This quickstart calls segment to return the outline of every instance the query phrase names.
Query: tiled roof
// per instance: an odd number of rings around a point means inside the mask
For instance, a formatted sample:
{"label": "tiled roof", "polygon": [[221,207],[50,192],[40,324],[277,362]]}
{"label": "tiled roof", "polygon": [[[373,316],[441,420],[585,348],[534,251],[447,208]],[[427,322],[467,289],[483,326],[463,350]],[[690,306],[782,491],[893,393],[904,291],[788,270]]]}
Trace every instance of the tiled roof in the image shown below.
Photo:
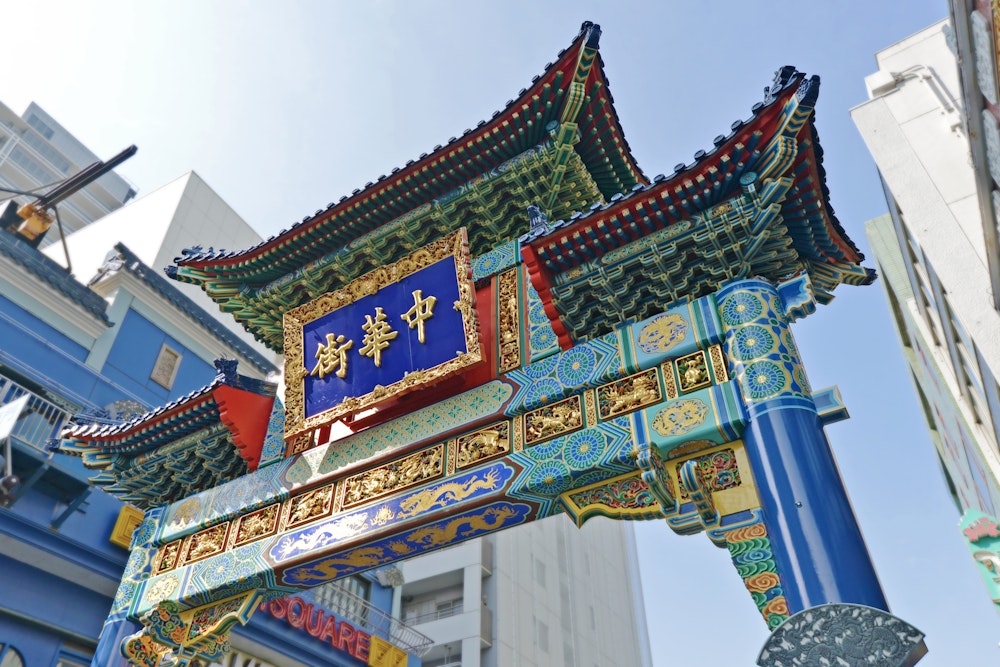
{"label": "tiled roof", "polygon": [[[819,76],[807,78],[792,67],[786,66],[776,72],[773,84],[766,89],[765,101],[754,104],[750,119],[734,121],[729,134],[717,136],[709,150],[699,150],[690,164],[678,163],[670,176],[657,175],[650,184],[636,184],[629,193],[615,195],[606,203],[596,202],[587,210],[578,212],[569,218],[540,225],[520,237],[521,243],[543,247],[545,239],[565,241],[569,233],[578,232],[582,243],[595,235],[588,230],[615,215],[627,212],[636,203],[648,200],[650,194],[666,194],[665,201],[656,211],[660,216],[660,227],[706,210],[739,190],[739,175],[749,170],[748,159],[761,142],[753,136],[755,132],[773,132],[775,119],[792,94],[797,95],[799,106],[810,107],[815,104],[819,88]],[[823,205],[832,225],[831,235],[837,248],[848,261],[859,262],[865,258],[843,228],[830,205],[822,159],[822,153],[814,125],[810,121],[809,132]],[[657,226],[655,222],[646,227],[636,222],[632,235],[636,237],[655,231]],[[568,258],[566,253],[560,253],[559,258],[565,269],[580,262]],[[687,182],[703,178],[711,187],[703,185],[693,187]],[[716,172],[710,180],[704,176],[713,168]],[[729,173],[719,166],[724,159]],[[643,217],[640,211],[636,218]]]}
{"label": "tiled roof", "polygon": [[[191,248],[175,261],[178,267],[190,267],[212,273],[215,277],[229,276],[259,286],[337,248],[422,204],[448,192],[548,139],[553,121],[557,124],[582,60],[587,67],[583,81],[585,101],[578,114],[580,141],[574,147],[606,198],[647,181],[632,156],[616,114],[598,49],[600,26],[585,21],[571,47],[560,52],[556,61],[547,65],[544,72],[488,120],[411,161],[318,211],[269,239],[246,250],[237,251]],[[175,278],[177,271],[167,271]]]}
{"label": "tiled roof", "polygon": [[[223,385],[263,395],[273,396],[277,388],[274,384],[240,375],[236,372],[237,364],[236,360],[216,360],[215,364],[219,372],[210,383],[160,407],[122,422],[89,421],[84,414],[68,425],[61,436],[65,439],[72,438],[91,441],[108,441],[105,450],[117,453],[143,451],[153,448],[182,436],[177,434],[178,426],[172,422],[183,421],[185,430],[196,430],[204,426],[203,421],[217,421],[219,417],[213,412],[205,412],[206,407],[214,409],[213,392]],[[63,449],[64,453],[79,453]]]}
{"label": "tiled roof", "polygon": [[103,298],[78,281],[67,270],[16,235],[0,228],[0,252],[44,282],[57,290],[67,298],[76,303],[106,325],[111,325],[106,313],[107,303]]}
{"label": "tiled roof", "polygon": [[211,383],[164,406],[122,422],[80,415],[64,429],[54,450],[66,454],[81,456],[86,467],[101,470],[91,481],[109,492],[144,509],[175,501],[245,474],[258,464],[276,389],[275,385],[239,375],[233,360],[217,360],[216,365],[220,372]]}
{"label": "tiled roof", "polygon": [[123,268],[127,270],[164,297],[173,305],[242,355],[260,370],[266,373],[277,372],[277,366],[227,328],[220,323],[195,302],[185,295],[156,271],[147,266],[121,242],[114,246],[124,260]]}
{"label": "tiled roof", "polygon": [[860,266],[863,257],[837,220],[830,202],[814,120],[820,78],[808,78],[789,66],[779,70],[763,101],[753,106],[751,118],[733,123],[730,133],[716,137],[710,150],[698,151],[692,164],[679,164],[671,176],[657,176],[652,182],[559,221],[538,220],[520,240],[533,285],[540,294],[550,318],[556,319],[577,338],[598,335],[628,322],[641,320],[679,301],[701,297],[718,289],[725,281],[758,275],[777,282],[800,272],[808,272],[816,301],[824,304],[832,298],[831,292],[838,284],[870,284],[875,278],[874,271]]}

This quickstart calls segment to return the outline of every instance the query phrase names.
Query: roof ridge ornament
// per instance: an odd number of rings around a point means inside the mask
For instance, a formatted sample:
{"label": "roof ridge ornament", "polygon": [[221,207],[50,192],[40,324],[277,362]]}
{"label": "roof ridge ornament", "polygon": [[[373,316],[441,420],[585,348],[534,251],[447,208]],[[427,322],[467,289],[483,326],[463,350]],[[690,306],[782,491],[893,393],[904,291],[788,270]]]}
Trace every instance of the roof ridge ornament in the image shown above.
{"label": "roof ridge ornament", "polygon": [[600,25],[591,21],[582,22],[579,34],[582,35],[586,35],[585,42],[585,47],[593,49],[599,49],[599,42],[602,31]]}
{"label": "roof ridge ornament", "polygon": [[529,234],[533,236],[537,231],[544,235],[550,233],[552,229],[547,216],[536,203],[527,207],[527,211],[530,223]]}
{"label": "roof ridge ornament", "polygon": [[214,360],[213,364],[218,371],[218,375],[221,376],[226,384],[232,384],[237,378],[237,372],[238,360],[223,357]]}

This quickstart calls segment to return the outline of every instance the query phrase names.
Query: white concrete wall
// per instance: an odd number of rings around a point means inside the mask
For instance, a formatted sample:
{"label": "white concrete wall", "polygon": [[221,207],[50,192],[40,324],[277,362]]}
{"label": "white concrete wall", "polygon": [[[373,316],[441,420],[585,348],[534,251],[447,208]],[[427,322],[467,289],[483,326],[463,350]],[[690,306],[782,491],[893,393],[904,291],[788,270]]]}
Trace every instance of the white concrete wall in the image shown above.
{"label": "white concrete wall", "polygon": [[959,100],[955,59],[945,40],[943,21],[880,52],[876,57],[880,69],[866,80],[875,98],[853,109],[851,114],[904,218],[904,222],[947,291],[950,307],[980,350],[995,377],[1000,376],[1000,314],[993,307],[981,218],[978,208],[968,140],[961,127],[959,109],[947,110]]}

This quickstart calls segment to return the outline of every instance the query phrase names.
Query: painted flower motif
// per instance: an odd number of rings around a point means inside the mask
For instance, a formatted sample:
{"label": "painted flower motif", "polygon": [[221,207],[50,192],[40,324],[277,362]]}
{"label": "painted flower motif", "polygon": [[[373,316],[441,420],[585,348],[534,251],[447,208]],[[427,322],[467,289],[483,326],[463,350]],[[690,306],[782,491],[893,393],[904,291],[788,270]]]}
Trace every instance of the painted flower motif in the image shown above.
{"label": "painted flower motif", "polygon": [[113,611],[126,609],[130,604],[136,589],[136,584],[123,581],[119,586],[118,590],[115,597],[113,607]]}
{"label": "painted flower motif", "polygon": [[738,292],[726,298],[721,307],[722,318],[725,324],[731,326],[747,323],[763,315],[763,304],[759,297],[749,292]]}
{"label": "painted flower motif", "polygon": [[529,378],[534,379],[544,378],[550,375],[555,368],[559,360],[558,355],[555,355],[530,364],[522,368],[523,373]]}
{"label": "painted flower motif", "polygon": [[533,286],[529,286],[527,292],[529,304],[528,311],[529,317],[529,321],[533,323],[548,323],[548,318],[545,312],[543,302]]}
{"label": "painted flower motif", "polygon": [[578,470],[584,470],[594,467],[600,461],[605,449],[604,439],[597,433],[580,433],[570,437],[569,441],[564,449],[564,459],[571,468]]}
{"label": "painted flower motif", "polygon": [[152,539],[155,531],[156,521],[150,518],[145,518],[136,529],[133,534],[132,544],[137,545],[143,545],[149,543]]}
{"label": "painted flower motif", "polygon": [[502,252],[498,249],[494,249],[480,256],[474,260],[474,274],[481,277],[491,275],[496,268],[500,266],[502,259]]}
{"label": "painted flower motif", "polygon": [[535,461],[541,461],[558,457],[564,445],[565,439],[557,437],[537,444],[531,445],[524,451]]}
{"label": "painted flower motif", "polygon": [[231,552],[224,552],[211,559],[205,561],[204,565],[199,568],[200,579],[206,583],[208,589],[217,588],[231,579],[237,568],[237,563]]}
{"label": "painted flower motif", "polygon": [[560,461],[548,461],[538,466],[531,474],[528,483],[529,488],[536,493],[547,495],[555,495],[568,489],[572,481],[569,469]]}
{"label": "painted flower motif", "polygon": [[533,383],[528,390],[525,403],[528,408],[535,408],[545,406],[560,400],[563,396],[563,386],[555,380],[550,378],[542,378]]}
{"label": "painted flower motif", "polygon": [[788,375],[778,364],[768,361],[758,361],[747,366],[744,372],[744,386],[750,400],[762,400],[775,395],[784,389],[790,382]]}
{"label": "painted flower motif", "polygon": [[742,360],[748,360],[763,356],[772,350],[775,344],[775,338],[766,328],[756,325],[751,325],[738,330],[734,337],[734,345],[737,356]]}
{"label": "painted flower motif", "polygon": [[577,386],[583,384],[590,376],[596,364],[595,353],[585,345],[571,349],[560,356],[557,371],[557,376],[560,382],[567,386]]}
{"label": "painted flower motif", "polygon": [[547,350],[556,346],[557,337],[546,321],[546,324],[532,329],[529,340],[532,352],[541,352]]}

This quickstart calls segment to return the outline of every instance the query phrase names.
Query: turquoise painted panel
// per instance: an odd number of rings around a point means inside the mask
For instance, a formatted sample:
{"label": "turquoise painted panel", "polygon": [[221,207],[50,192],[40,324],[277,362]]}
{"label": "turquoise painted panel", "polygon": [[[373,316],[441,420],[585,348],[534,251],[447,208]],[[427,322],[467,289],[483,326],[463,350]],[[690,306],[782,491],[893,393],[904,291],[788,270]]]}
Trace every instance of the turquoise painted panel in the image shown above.
{"label": "turquoise painted panel", "polygon": [[636,370],[652,367],[666,360],[686,355],[723,341],[723,329],[715,304],[714,295],[709,295],[688,304],[682,304],[631,326],[628,331],[631,350]]}
{"label": "turquoise painted panel", "polygon": [[560,436],[527,448],[510,456],[511,461],[524,468],[512,482],[508,495],[512,498],[532,501],[540,506],[539,517],[545,517],[560,510],[556,502],[558,495],[572,488],[578,488],[636,470],[636,464],[631,455],[635,448],[628,417],[620,417],[568,435]]}
{"label": "turquoise painted panel", "polygon": [[307,557],[313,550],[328,549],[362,536],[373,536],[386,531],[399,532],[399,524],[423,517],[429,513],[468,504],[489,495],[499,493],[513,477],[514,470],[503,462],[451,477],[446,481],[427,485],[417,490],[392,497],[360,509],[343,512],[326,520],[282,535],[267,552],[268,559],[279,564]]}
{"label": "turquoise painted panel", "polygon": [[499,416],[505,402],[512,395],[512,388],[504,382],[492,381],[456,396],[335,442],[320,446],[293,457],[260,467],[253,473],[167,506],[156,540],[157,544],[164,544],[240,514],[240,503],[247,503],[246,512],[286,498],[292,491],[333,478],[346,466],[358,461],[389,454],[402,446],[423,441],[433,441],[468,424]]}
{"label": "turquoise painted panel", "polygon": [[739,438],[747,422],[747,418],[735,381],[708,387],[650,407],[630,415],[635,429],[656,446],[663,458],[667,458],[671,451],[684,444],[694,441],[707,441],[706,446],[727,443]]}
{"label": "turquoise painted panel", "polygon": [[509,415],[520,414],[552,403],[591,387],[595,387],[620,378],[626,374],[621,351],[621,343],[617,332],[612,332],[511,372],[504,375],[519,386],[505,412]]}
{"label": "turquoise painted panel", "polygon": [[285,448],[284,431],[285,413],[283,405],[280,399],[276,397],[273,403],[271,412],[258,466],[260,468],[273,464],[283,459]]}
{"label": "turquoise painted panel", "polygon": [[521,262],[520,245],[517,238],[497,246],[488,252],[472,260],[473,274],[473,280],[476,281],[502,272],[516,265]]}
{"label": "turquoise painted panel", "polygon": [[531,505],[517,503],[499,502],[479,508],[367,545],[290,568],[283,573],[282,583],[293,586],[313,586],[406,557],[428,552],[496,531],[524,523],[534,519]]}
{"label": "turquoise painted panel", "polygon": [[535,362],[560,351],[558,338],[544,309],[543,302],[531,282],[527,280],[527,332],[530,361]]}

